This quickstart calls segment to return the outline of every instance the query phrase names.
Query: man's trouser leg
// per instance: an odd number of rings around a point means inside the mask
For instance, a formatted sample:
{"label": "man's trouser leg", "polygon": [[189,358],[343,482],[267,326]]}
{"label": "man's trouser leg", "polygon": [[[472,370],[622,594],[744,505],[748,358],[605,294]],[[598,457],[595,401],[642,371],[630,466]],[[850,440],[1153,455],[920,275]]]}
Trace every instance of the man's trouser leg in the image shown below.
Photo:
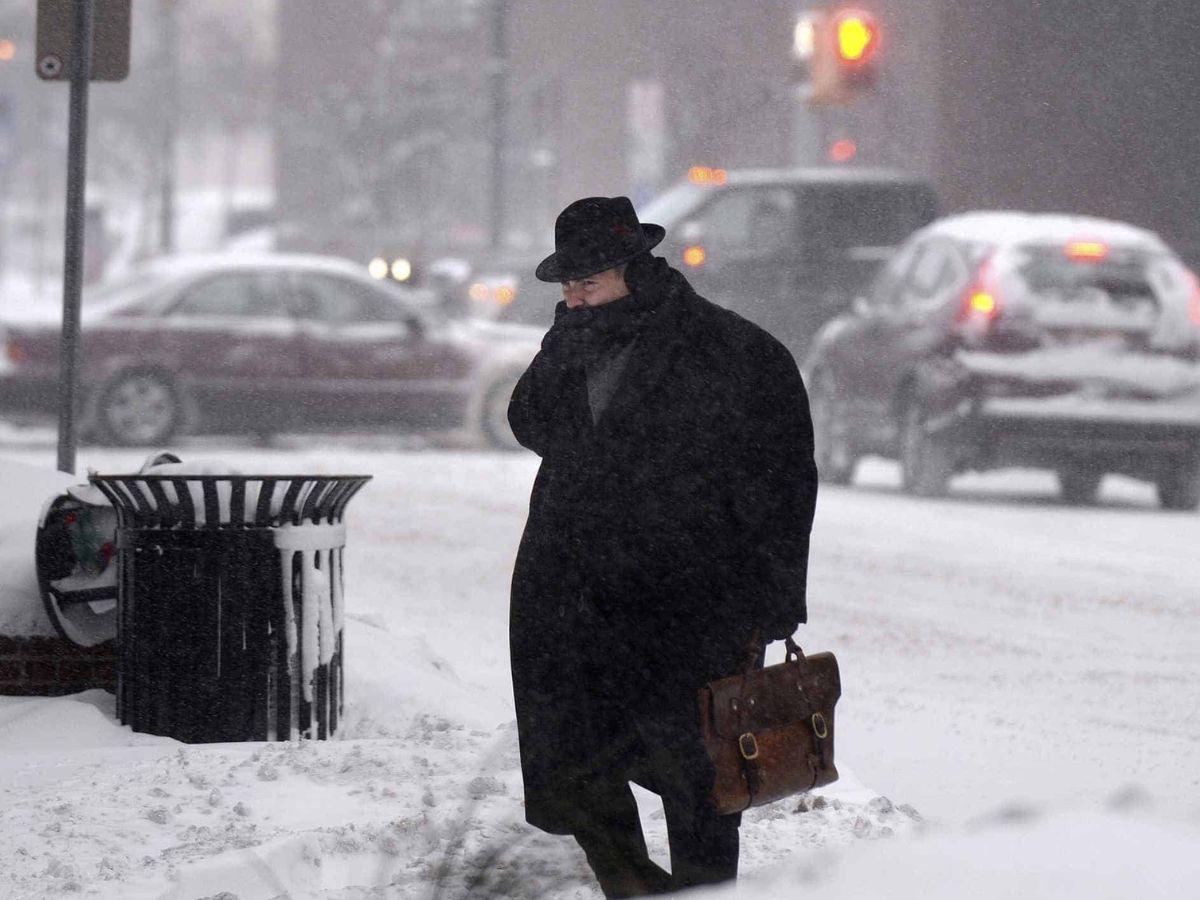
{"label": "man's trouser leg", "polygon": [[671,886],[675,890],[735,880],[738,873],[740,815],[724,816],[718,815],[705,798],[679,796],[668,790],[664,792],[663,801],[668,833],[671,863]]}
{"label": "man's trouser leg", "polygon": [[639,720],[637,728],[646,751],[646,768],[636,780],[661,796],[666,820],[671,860],[671,887],[675,890],[737,879],[741,814],[718,816],[708,797],[715,772],[699,735],[698,726],[681,718],[677,722],[665,717]]}
{"label": "man's trouser leg", "polygon": [[627,898],[666,892],[670,884],[669,875],[653,862],[648,855],[636,803],[628,783],[609,785],[596,795],[587,813],[589,821],[580,825],[573,834],[584,852],[605,896],[609,898]]}

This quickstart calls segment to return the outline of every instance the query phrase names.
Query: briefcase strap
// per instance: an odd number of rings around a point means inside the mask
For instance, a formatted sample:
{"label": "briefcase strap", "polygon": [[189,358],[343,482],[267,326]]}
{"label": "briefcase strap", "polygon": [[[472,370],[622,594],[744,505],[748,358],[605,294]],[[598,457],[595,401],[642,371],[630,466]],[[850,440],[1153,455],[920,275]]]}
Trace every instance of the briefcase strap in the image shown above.
{"label": "briefcase strap", "polygon": [[[748,791],[748,807],[754,806],[761,789],[761,778],[759,769],[757,741],[752,733],[748,732],[739,737],[739,756]],[[808,763],[813,773],[812,782],[806,790],[810,790],[816,786],[825,754],[825,742],[819,736],[815,742],[818,753],[808,754]]]}
{"label": "briefcase strap", "polygon": [[798,660],[803,657],[803,653],[801,649],[795,642],[792,637],[788,636],[785,640],[786,656],[788,661]]}

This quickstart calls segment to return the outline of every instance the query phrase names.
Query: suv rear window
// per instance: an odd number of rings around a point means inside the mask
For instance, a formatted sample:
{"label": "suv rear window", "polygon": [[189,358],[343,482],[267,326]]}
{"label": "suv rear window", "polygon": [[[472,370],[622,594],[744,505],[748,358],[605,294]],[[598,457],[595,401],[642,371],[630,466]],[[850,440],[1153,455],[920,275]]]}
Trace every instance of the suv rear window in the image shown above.
{"label": "suv rear window", "polygon": [[1079,303],[1107,303],[1126,310],[1148,306],[1156,308],[1159,304],[1149,273],[1149,256],[1139,251],[1111,250],[1104,259],[1071,258],[1061,246],[1023,247],[1023,260],[1015,270],[1029,294],[1044,302]]}

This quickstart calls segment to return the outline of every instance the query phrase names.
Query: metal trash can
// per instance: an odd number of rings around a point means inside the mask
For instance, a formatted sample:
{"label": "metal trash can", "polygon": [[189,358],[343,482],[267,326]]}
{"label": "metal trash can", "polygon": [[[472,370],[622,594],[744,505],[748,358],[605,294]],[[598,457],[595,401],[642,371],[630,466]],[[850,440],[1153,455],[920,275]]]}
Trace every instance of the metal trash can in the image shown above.
{"label": "metal trash can", "polygon": [[344,711],[343,564],[346,504],[372,476],[146,474],[89,476],[90,482],[106,495],[117,513],[118,617],[118,717],[135,731],[169,736],[188,743],[327,738],[334,734]]}

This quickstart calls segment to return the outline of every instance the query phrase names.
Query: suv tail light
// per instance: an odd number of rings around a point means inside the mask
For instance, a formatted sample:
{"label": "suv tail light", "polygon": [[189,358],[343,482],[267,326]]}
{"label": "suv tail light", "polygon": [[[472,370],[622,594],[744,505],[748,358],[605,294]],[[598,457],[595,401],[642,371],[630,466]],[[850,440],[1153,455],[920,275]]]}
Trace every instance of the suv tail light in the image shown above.
{"label": "suv tail light", "polygon": [[1188,273],[1190,284],[1190,288],[1188,304],[1188,309],[1189,319],[1194,328],[1200,329],[1200,280],[1195,273],[1189,270]]}
{"label": "suv tail light", "polygon": [[980,266],[973,281],[964,296],[958,319],[961,323],[987,326],[999,315],[1001,307],[1000,297],[997,290],[990,256]]}
{"label": "suv tail light", "polygon": [[4,344],[4,356],[3,361],[14,364],[20,364],[25,362],[28,357],[26,350],[10,336],[7,336],[0,332],[0,339]]}

